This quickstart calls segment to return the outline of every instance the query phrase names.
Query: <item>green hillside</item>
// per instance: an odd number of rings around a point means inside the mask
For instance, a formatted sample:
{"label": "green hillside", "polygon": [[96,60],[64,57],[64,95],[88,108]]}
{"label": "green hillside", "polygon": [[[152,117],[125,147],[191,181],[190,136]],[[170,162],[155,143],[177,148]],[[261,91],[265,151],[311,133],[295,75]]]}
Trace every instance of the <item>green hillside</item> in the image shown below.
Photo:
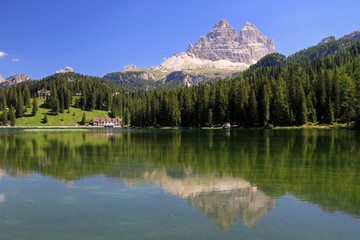
{"label": "green hillside", "polygon": [[[31,116],[31,108],[27,110],[23,117],[16,119],[16,126],[71,126],[80,125],[81,119],[82,121],[83,113],[85,112],[87,123],[86,125],[88,125],[91,119],[97,117],[109,117],[108,111],[96,110],[88,111],[83,111],[78,108],[70,107],[69,110],[64,111],[64,113],[60,113],[56,115],[49,109],[48,109],[43,106],[45,99],[38,99],[39,109],[35,116]],[[44,123],[43,120],[46,112],[47,113],[48,121],[47,123]]]}

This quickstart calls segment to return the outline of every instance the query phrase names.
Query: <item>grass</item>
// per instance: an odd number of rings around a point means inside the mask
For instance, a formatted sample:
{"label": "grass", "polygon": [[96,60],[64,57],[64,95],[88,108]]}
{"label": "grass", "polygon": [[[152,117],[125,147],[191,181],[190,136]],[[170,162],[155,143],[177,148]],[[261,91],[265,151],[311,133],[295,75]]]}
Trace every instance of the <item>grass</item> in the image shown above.
{"label": "grass", "polygon": [[[69,111],[64,109],[64,113],[60,113],[56,115],[49,109],[42,107],[46,99],[38,99],[39,109],[35,116],[31,115],[32,108],[28,108],[26,113],[25,113],[24,117],[18,118],[16,120],[16,126],[58,126],[73,126],[77,125],[79,126],[83,116],[83,112],[85,112],[87,123],[86,125],[88,125],[92,118],[101,117],[109,117],[108,111],[95,110],[91,111],[84,111],[80,109],[76,108],[70,107]],[[43,123],[44,115],[47,112],[48,119],[48,123]]]}

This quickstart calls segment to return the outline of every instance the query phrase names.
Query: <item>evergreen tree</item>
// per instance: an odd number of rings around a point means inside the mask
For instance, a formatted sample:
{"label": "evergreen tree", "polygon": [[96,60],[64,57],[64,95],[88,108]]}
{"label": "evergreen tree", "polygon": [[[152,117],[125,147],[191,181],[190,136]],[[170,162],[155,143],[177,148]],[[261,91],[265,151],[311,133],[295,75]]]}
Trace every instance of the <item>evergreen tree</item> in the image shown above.
{"label": "evergreen tree", "polygon": [[33,106],[32,111],[32,115],[35,116],[38,110],[38,107],[37,98],[33,98],[33,105],[32,103]]}
{"label": "evergreen tree", "polygon": [[299,119],[299,123],[301,124],[305,124],[307,122],[308,118],[308,113],[307,104],[305,96],[305,94],[302,88],[301,87],[299,91],[300,93],[300,104]]}
{"label": "evergreen tree", "polygon": [[46,124],[48,122],[48,118],[47,113],[44,114],[43,123]]}
{"label": "evergreen tree", "polygon": [[207,126],[212,127],[213,125],[213,114],[211,109],[208,110],[208,115]]}
{"label": "evergreen tree", "polygon": [[8,117],[11,125],[15,125],[16,121],[15,110],[12,106],[9,111],[9,115]]}
{"label": "evergreen tree", "polygon": [[274,121],[277,125],[281,125],[288,124],[290,119],[290,115],[289,108],[287,100],[286,87],[285,83],[282,77],[280,76],[277,82],[275,94],[274,99],[274,111],[273,115]]}
{"label": "evergreen tree", "polygon": [[5,110],[3,110],[1,116],[1,122],[4,124],[2,125],[6,125],[8,120],[7,111]]}
{"label": "evergreen tree", "polygon": [[23,86],[23,99],[25,108],[29,108],[31,103],[30,102],[31,97],[30,95],[30,91],[28,86],[26,82],[25,82]]}
{"label": "evergreen tree", "polygon": [[23,117],[24,113],[24,102],[21,92],[20,92],[18,96],[18,99],[16,107],[16,117],[19,118]]}
{"label": "evergreen tree", "polygon": [[84,111],[83,114],[82,119],[80,123],[81,125],[85,125],[87,120],[86,119],[86,115]]}
{"label": "evergreen tree", "polygon": [[251,126],[257,126],[258,122],[258,115],[257,102],[254,89],[253,88],[250,95],[249,104],[249,115],[248,124]]}

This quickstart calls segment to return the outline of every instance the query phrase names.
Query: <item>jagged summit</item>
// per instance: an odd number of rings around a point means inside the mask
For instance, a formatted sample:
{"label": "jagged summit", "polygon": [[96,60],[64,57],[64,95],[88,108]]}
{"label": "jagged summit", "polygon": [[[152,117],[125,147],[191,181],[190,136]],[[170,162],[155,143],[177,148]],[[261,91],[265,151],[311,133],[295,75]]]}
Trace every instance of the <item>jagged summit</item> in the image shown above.
{"label": "jagged summit", "polygon": [[208,33],[206,36],[202,36],[196,41],[195,45],[189,44],[187,52],[185,53],[176,54],[164,61],[157,69],[160,70],[181,70],[185,65],[187,69],[204,68],[217,68],[222,69],[227,68],[243,70],[263,57],[268,54],[275,52],[273,39],[269,39],[260,32],[255,25],[247,21],[242,27],[238,35],[236,31],[225,19],[220,19]]}
{"label": "jagged summit", "polygon": [[[215,38],[228,38],[232,39],[236,38],[237,34],[235,29],[224,19],[218,21],[215,25],[208,33],[206,36],[206,38],[214,39]],[[203,38],[205,38],[204,36]]]}

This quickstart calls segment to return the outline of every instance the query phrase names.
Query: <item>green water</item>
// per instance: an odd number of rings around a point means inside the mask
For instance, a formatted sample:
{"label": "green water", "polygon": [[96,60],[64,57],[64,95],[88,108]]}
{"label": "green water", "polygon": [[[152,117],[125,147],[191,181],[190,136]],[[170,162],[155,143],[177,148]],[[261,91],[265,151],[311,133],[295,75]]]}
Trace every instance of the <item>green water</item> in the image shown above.
{"label": "green water", "polygon": [[119,239],[360,239],[360,132],[353,131],[329,130],[194,130],[126,130],[107,129],[84,132],[44,132],[0,131],[0,239],[42,240]]}

